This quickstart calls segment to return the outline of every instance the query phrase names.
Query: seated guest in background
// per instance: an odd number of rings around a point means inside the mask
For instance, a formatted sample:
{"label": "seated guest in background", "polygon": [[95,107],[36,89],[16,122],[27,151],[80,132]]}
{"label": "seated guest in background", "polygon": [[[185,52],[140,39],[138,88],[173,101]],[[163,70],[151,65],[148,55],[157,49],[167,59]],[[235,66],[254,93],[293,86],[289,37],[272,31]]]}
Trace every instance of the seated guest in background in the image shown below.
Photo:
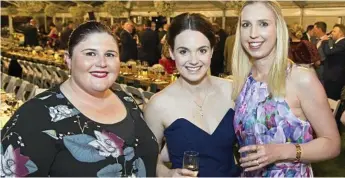
{"label": "seated guest in background", "polygon": [[[160,148],[164,147],[159,157],[157,168],[157,176],[166,177],[189,176],[212,177],[231,177],[238,176],[238,169],[234,162],[234,158],[232,149],[234,144],[235,137],[232,125],[234,113],[232,108],[234,103],[231,99],[232,85],[230,81],[208,75],[207,72],[210,66],[213,51],[216,41],[212,25],[205,16],[198,14],[183,13],[174,18],[168,31],[167,40],[170,47],[169,51],[172,59],[175,60],[177,69],[181,76],[174,82],[153,97],[145,108],[144,115],[149,126],[155,135],[159,144]],[[195,151],[199,153],[198,173],[187,169],[188,164],[183,167],[184,151]],[[172,164],[171,170],[163,164],[169,160]],[[164,136],[166,139],[166,145],[161,144]]]}
{"label": "seated guest in background", "polygon": [[69,21],[71,22],[68,22],[66,26],[62,32],[60,38],[60,49],[67,49],[68,46],[67,46],[69,38],[69,37],[71,34],[73,30],[73,22]]}
{"label": "seated guest in background", "polygon": [[[233,55],[233,72],[234,84],[233,99],[236,100],[234,122],[234,128],[240,147],[241,158],[240,163],[243,170],[242,176],[261,177],[312,177],[313,174],[310,163],[331,159],[339,155],[340,151],[340,138],[335,121],[322,86],[317,78],[313,69],[306,68],[295,65],[288,59],[288,30],[280,7],[278,2],[271,0],[269,1],[246,1],[240,13]],[[312,138],[315,131],[317,138]]]}
{"label": "seated guest in background", "polygon": [[14,114],[1,131],[1,151],[2,164],[1,176],[8,177],[38,176],[43,177],[119,177],[123,176],[154,177],[156,170],[158,147],[155,137],[146,124],[138,107],[126,93],[119,90],[113,91],[109,89],[115,81],[119,73],[120,63],[118,46],[109,28],[95,21],[91,21],[82,24],[73,31],[68,44],[69,48],[65,55],[65,59],[71,71],[71,77],[61,85],[40,94],[22,105]]}
{"label": "seated guest in background", "polygon": [[[328,97],[336,100],[340,99],[341,91],[345,84],[345,26],[341,24],[337,24],[333,26],[332,37],[333,41],[327,41],[323,47],[323,51],[326,57],[324,64],[324,86]],[[334,45],[333,43],[334,40]]]}
{"label": "seated guest in background", "polygon": [[134,27],[134,25],[131,21],[127,21],[123,26],[123,30],[121,33],[120,38],[122,46],[121,47],[120,59],[122,62],[126,62],[132,59],[133,60],[137,60],[138,58],[137,53],[138,55],[137,49],[137,45],[136,41],[133,37],[132,35]]}
{"label": "seated guest in background", "polygon": [[294,63],[299,64],[313,64],[319,61],[320,61],[320,56],[315,45],[314,45],[310,42],[306,40],[301,40],[301,39],[303,35],[303,30],[302,26],[298,24],[294,24],[293,26],[290,26],[289,31],[289,36],[291,40],[289,47],[289,57]]}

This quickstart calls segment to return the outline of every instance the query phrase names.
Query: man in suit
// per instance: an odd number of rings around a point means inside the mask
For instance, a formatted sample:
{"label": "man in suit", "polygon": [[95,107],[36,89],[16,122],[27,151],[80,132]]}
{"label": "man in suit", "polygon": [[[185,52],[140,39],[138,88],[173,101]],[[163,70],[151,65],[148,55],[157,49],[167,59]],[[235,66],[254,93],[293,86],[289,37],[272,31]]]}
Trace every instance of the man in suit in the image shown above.
{"label": "man in suit", "polygon": [[316,46],[318,50],[321,60],[320,62],[316,64],[316,68],[315,69],[317,73],[319,80],[320,78],[321,83],[324,83],[323,76],[324,66],[324,62],[326,59],[326,57],[323,51],[323,47],[326,42],[327,44],[328,36],[326,35],[327,25],[325,22],[319,21],[314,24],[313,33],[316,37],[317,39]]}
{"label": "man in suit", "polygon": [[136,40],[132,36],[134,25],[131,21],[126,21],[123,26],[123,30],[120,35],[121,44],[122,44],[121,48],[120,59],[121,61],[126,62],[131,59],[135,60],[138,59],[138,55],[137,46]]}
{"label": "man in suit", "polygon": [[332,99],[336,100],[340,99],[341,91],[342,88],[345,84],[345,26],[341,24],[337,24],[333,26],[332,37],[335,43],[324,43],[323,50],[326,57],[325,63],[324,78],[325,83],[324,84],[327,96]]}
{"label": "man in suit", "polygon": [[224,53],[225,43],[227,36],[226,32],[222,29],[221,29],[219,25],[215,23],[213,23],[212,25],[216,36],[217,41],[213,51],[210,68],[211,70],[211,75],[216,76],[220,75],[219,74],[224,72]]}
{"label": "man in suit", "polygon": [[24,46],[37,46],[39,45],[38,40],[38,31],[36,27],[36,20],[32,19],[31,19],[29,24],[24,30]]}
{"label": "man in suit", "polygon": [[158,64],[158,60],[160,56],[160,54],[158,51],[158,43],[159,45],[158,35],[156,32],[151,29],[151,22],[152,21],[148,20],[144,23],[144,31],[141,33],[139,38],[140,40],[141,47],[139,51],[139,59],[142,61],[147,61],[149,64],[151,66],[155,64]]}
{"label": "man in suit", "polygon": [[60,49],[67,49],[68,47],[68,43],[69,37],[71,34],[73,30],[73,22],[69,21],[67,24],[67,26],[65,28],[61,33],[60,40]]}
{"label": "man in suit", "polygon": [[304,32],[302,37],[301,40],[305,40],[309,41],[314,44],[316,45],[316,38],[314,34],[313,35],[313,31],[314,25],[308,25],[308,26],[305,32]]}

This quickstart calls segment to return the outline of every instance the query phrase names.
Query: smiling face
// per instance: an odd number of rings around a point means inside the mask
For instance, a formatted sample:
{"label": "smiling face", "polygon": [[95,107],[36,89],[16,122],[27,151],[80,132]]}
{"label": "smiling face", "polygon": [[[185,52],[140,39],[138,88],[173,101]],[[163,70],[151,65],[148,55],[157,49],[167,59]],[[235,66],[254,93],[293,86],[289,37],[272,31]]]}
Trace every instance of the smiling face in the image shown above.
{"label": "smiling face", "polygon": [[271,57],[274,53],[276,46],[277,36],[277,32],[275,16],[274,12],[264,4],[259,2],[260,3],[256,3],[248,5],[242,10],[241,19],[241,26],[240,30],[241,34],[241,43],[244,48],[249,54],[253,59],[257,60]]}
{"label": "smiling face", "polygon": [[87,35],[84,40],[78,43],[73,50],[73,55],[71,60],[68,56],[67,58],[67,62],[71,69],[71,77],[73,82],[74,82],[81,88],[89,93],[97,93],[106,91],[115,81],[118,75],[120,63],[119,58],[118,46],[116,42],[113,37],[106,33],[96,33],[92,33]]}
{"label": "smiling face", "polygon": [[198,31],[189,30],[185,30],[177,35],[175,39],[175,44],[172,52],[170,48],[170,54],[173,60],[174,59],[176,63],[176,67],[183,78],[191,82],[199,82],[207,75],[207,71],[210,67],[211,59],[213,51],[211,48],[210,42],[207,37]]}

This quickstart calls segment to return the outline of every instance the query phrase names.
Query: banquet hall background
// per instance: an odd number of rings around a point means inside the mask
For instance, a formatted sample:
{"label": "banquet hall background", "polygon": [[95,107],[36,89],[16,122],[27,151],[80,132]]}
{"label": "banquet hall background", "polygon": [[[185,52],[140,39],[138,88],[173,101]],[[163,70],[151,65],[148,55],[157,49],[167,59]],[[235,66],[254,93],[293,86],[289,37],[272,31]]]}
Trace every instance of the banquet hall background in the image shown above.
{"label": "banquet hall background", "polygon": [[[241,7],[241,1],[222,1],[217,1],[1,1],[1,89],[0,128],[4,125],[14,111],[23,103],[42,91],[60,84],[69,77],[69,72],[63,59],[69,36],[74,28],[85,21],[92,20],[99,21],[109,26],[120,44],[121,70],[119,78],[112,88],[126,88],[137,100],[143,108],[153,94],[161,90],[179,77],[177,70],[167,51],[166,34],[170,23],[176,15],[186,12],[192,12],[204,14],[213,24],[217,42],[212,59],[210,74],[222,78],[233,80],[231,73],[231,58],[233,41],[238,17],[238,12]],[[335,24],[345,25],[345,0],[337,1],[279,1],[286,22],[290,28],[297,24],[303,28],[304,36],[308,36],[307,40],[312,41],[310,35],[316,27],[316,22],[323,22],[328,27],[324,35],[330,35]],[[316,176],[345,176],[344,166],[345,162],[345,128],[340,122],[340,118],[345,109],[345,86],[337,99],[329,96],[330,104],[338,124],[339,130],[342,136],[342,154],[332,160],[319,163],[312,165]],[[157,35],[153,38],[146,33],[147,29],[152,31]],[[127,43],[129,38],[132,43]],[[126,36],[126,32],[131,33]],[[319,39],[315,35],[315,40]]]}

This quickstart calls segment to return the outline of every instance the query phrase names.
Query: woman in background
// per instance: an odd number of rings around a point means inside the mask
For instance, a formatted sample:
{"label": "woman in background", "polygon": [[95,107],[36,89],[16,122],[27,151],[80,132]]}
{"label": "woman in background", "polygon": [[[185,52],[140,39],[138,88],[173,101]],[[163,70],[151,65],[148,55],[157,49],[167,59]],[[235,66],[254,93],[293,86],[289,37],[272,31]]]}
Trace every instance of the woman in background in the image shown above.
{"label": "woman in background", "polygon": [[303,30],[302,26],[298,24],[294,24],[294,25],[288,28],[289,32],[289,36],[291,40],[290,42],[289,49],[288,57],[295,63],[299,65],[310,66],[319,62],[320,62],[321,59],[317,49],[316,46],[307,40],[300,40],[303,36]]}

